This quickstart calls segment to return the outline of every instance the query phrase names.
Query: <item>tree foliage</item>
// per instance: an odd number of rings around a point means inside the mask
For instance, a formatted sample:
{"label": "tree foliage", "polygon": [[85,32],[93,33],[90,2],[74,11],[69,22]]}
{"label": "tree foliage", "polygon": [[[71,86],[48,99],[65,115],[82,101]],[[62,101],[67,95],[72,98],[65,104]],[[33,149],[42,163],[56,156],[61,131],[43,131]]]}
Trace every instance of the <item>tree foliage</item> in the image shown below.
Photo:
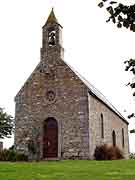
{"label": "tree foliage", "polygon": [[1,107],[0,110],[0,139],[4,139],[2,138],[7,137],[7,138],[11,137],[12,134],[14,130],[14,120],[12,116],[7,114]]}
{"label": "tree foliage", "polygon": [[133,130],[130,130],[130,133],[135,133],[135,129],[131,129]]}
{"label": "tree foliage", "polygon": [[108,11],[109,15],[109,17],[106,22],[110,22],[111,21],[115,24],[116,24],[118,28],[124,27],[134,32],[135,32],[135,4],[131,5],[125,5],[116,1],[104,0],[103,0],[97,5],[101,8],[105,7],[106,5],[106,10]]}
{"label": "tree foliage", "polygon": [[[132,73],[134,77],[135,75],[135,59],[130,59],[124,62],[126,64],[125,71],[128,71]],[[135,96],[135,81],[132,81],[128,83],[127,86],[130,86],[131,89],[133,89],[133,96]],[[133,114],[128,115],[129,120],[130,119],[134,117],[135,117],[135,113],[131,113]],[[131,133],[133,133],[132,131]]]}
{"label": "tree foliage", "polygon": [[[130,59],[124,62],[126,64],[125,71],[129,71],[130,72],[135,76],[135,59]],[[131,81],[133,82],[129,82],[127,85],[128,87],[129,85],[132,90],[133,88],[133,96],[135,96],[135,81]],[[129,115],[128,116],[129,119],[134,118],[135,118],[135,113],[133,113]],[[130,130],[130,133],[135,133],[135,129],[131,129],[133,130]]]}

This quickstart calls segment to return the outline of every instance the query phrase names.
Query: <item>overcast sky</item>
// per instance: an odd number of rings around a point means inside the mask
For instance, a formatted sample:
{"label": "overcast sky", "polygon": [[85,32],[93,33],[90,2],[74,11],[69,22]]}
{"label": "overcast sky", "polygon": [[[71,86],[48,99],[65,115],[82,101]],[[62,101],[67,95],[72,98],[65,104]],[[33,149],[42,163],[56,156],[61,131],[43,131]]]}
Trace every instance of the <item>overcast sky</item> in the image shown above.
{"label": "overcast sky", "polygon": [[[134,44],[135,40],[135,33],[129,31],[124,29],[118,29],[112,24],[106,23],[107,15],[105,11],[97,7],[97,5],[100,0],[93,1],[87,0],[70,0],[66,1],[62,0],[5,0],[0,2],[0,81],[1,85],[0,90],[0,107],[4,107],[7,112],[14,116],[14,108],[15,110],[14,97],[36,66],[40,60],[40,51],[42,40],[42,28],[53,6],[57,18],[59,22],[63,27],[63,46],[65,50],[65,61],[72,66],[91,83],[102,92],[113,105],[125,116],[134,110],[134,102],[131,94],[131,90],[124,85],[132,78],[132,75],[124,71],[124,61],[130,58],[135,58],[135,48]],[[135,152],[135,135],[130,135],[130,150]],[[14,139],[4,140],[4,147],[8,147],[12,145]],[[129,129],[134,126],[134,122],[130,121],[131,123]],[[127,2],[127,0],[122,0],[118,2]],[[127,3],[134,2],[134,0],[130,1]]]}

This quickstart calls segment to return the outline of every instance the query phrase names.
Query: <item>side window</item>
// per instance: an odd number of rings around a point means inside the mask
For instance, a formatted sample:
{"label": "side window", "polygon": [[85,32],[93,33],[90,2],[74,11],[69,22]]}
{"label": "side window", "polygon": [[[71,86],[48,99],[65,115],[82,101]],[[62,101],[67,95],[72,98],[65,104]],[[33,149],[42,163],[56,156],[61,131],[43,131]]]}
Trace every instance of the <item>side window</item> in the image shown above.
{"label": "side window", "polygon": [[112,136],[112,142],[113,146],[116,146],[116,135],[114,130],[113,129]]}
{"label": "side window", "polygon": [[104,123],[103,114],[101,112],[101,138],[104,138]]}
{"label": "side window", "polygon": [[123,149],[125,145],[124,138],[124,129],[122,127],[122,145]]}

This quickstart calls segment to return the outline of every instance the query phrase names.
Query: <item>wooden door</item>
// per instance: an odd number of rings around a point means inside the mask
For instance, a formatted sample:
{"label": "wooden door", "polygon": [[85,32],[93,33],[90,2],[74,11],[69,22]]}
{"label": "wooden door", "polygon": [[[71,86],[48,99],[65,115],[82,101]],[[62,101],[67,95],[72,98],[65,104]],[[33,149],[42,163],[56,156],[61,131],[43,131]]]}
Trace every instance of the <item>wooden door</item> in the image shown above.
{"label": "wooden door", "polygon": [[58,128],[57,121],[53,118],[49,118],[45,121],[44,125],[44,129],[43,144],[43,158],[53,158],[58,156]]}

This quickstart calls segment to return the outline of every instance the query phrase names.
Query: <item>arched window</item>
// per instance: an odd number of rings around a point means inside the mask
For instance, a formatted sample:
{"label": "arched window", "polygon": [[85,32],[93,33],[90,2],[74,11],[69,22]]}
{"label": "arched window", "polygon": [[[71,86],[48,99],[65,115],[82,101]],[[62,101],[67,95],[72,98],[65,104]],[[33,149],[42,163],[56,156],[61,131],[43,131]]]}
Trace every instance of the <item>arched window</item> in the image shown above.
{"label": "arched window", "polygon": [[112,133],[112,138],[113,146],[116,146],[116,135],[114,129]]}
{"label": "arched window", "polygon": [[101,112],[101,138],[104,138],[104,125],[103,114]]}
{"label": "arched window", "polygon": [[122,145],[123,149],[125,145],[124,138],[124,129],[122,127]]}

